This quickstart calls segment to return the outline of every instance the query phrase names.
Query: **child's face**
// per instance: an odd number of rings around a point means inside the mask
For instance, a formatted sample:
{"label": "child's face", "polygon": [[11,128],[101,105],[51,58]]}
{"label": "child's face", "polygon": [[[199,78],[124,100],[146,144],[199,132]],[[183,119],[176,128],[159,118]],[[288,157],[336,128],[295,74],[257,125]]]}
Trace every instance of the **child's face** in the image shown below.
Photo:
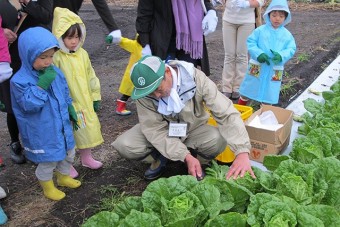
{"label": "child's face", "polygon": [[76,32],[73,36],[68,36],[63,39],[63,40],[65,47],[72,51],[76,51],[75,50],[78,45],[80,41],[80,38]]}
{"label": "child's face", "polygon": [[283,12],[278,11],[274,11],[270,13],[270,20],[272,25],[275,29],[279,27],[284,21],[286,17],[285,18],[285,13]]}
{"label": "child's face", "polygon": [[53,48],[44,52],[39,56],[36,59],[33,64],[33,68],[38,71],[42,70],[48,67],[52,64],[53,60],[53,56],[55,52],[55,49]]}

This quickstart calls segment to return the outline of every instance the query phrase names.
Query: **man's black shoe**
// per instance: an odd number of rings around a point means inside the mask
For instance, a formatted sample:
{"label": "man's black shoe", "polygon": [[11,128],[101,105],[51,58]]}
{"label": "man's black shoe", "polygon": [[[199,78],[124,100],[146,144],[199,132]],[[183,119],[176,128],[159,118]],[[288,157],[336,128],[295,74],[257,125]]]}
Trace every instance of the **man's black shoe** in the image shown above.
{"label": "man's black shoe", "polygon": [[153,154],[151,154],[154,158],[157,157],[156,159],[146,171],[144,174],[144,178],[147,180],[154,180],[159,178],[165,172],[166,166],[168,159],[163,156],[157,151],[153,151]]}
{"label": "man's black shoe", "polygon": [[14,142],[10,144],[10,153],[11,159],[14,163],[18,164],[22,164],[26,162],[26,160],[23,154],[22,150],[23,150],[21,145],[20,142]]}
{"label": "man's black shoe", "polygon": [[162,176],[162,175],[165,171],[165,167],[167,166],[163,166],[159,165],[156,169],[152,169],[151,167],[148,168],[144,174],[144,179],[150,181],[155,180]]}

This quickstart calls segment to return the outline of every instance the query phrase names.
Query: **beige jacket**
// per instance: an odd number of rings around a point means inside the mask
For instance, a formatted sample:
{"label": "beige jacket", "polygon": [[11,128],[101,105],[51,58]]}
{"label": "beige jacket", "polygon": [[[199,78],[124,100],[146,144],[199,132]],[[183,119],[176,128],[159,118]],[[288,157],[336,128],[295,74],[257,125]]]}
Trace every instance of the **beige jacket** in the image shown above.
{"label": "beige jacket", "polygon": [[[196,88],[194,97],[186,102],[184,107],[179,114],[166,116],[160,114],[157,110],[158,106],[156,101],[151,97],[147,97],[137,100],[137,110],[142,132],[147,139],[161,154],[170,159],[175,161],[177,160],[184,161],[185,157],[189,152],[183,141],[187,138],[176,138],[168,136],[169,122],[177,122],[178,118],[182,122],[187,122],[187,134],[190,134],[191,131],[207,123],[210,114],[206,111],[205,105],[210,110],[218,125],[218,129],[223,137],[228,143],[232,151],[237,155],[244,152],[249,152],[251,146],[248,135],[240,115],[239,111],[234,108],[232,101],[219,92],[215,83],[208,78],[202,71],[194,68],[193,73],[193,77],[196,84]],[[172,66],[177,64],[181,61],[173,61]]]}

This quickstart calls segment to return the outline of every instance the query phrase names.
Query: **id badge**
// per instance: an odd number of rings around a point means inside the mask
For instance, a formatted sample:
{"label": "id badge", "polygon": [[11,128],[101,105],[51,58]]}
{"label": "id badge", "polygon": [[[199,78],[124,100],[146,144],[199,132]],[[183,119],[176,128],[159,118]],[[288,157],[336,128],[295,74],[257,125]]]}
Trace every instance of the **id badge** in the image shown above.
{"label": "id badge", "polygon": [[169,129],[169,137],[184,137],[186,136],[187,128],[187,123],[182,123],[170,122]]}

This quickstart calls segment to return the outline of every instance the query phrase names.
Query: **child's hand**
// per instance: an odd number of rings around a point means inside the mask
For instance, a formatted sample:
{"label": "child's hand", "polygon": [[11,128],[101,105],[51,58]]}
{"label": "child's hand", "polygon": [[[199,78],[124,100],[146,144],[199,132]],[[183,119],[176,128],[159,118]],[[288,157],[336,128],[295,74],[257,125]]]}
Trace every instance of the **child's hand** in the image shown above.
{"label": "child's hand", "polygon": [[73,105],[71,103],[68,107],[68,110],[71,123],[72,121],[73,126],[73,130],[78,130],[80,128],[77,122],[78,122],[77,115]]}
{"label": "child's hand", "polygon": [[112,31],[105,39],[106,43],[111,44],[109,43],[113,43],[117,44],[120,43],[122,37],[121,35],[121,31],[119,30],[114,30],[116,31]]}
{"label": "child's hand", "polygon": [[267,54],[263,53],[259,55],[257,59],[258,62],[262,63],[266,62],[267,65],[270,65],[269,58],[269,56]]}
{"label": "child's hand", "polygon": [[274,64],[278,64],[278,63],[282,62],[282,58],[280,54],[279,53],[274,51],[270,49],[271,53],[272,52],[274,56],[272,59],[272,60]]}
{"label": "child's hand", "polygon": [[98,111],[100,107],[100,100],[96,101],[93,101],[93,107],[95,112],[99,112]]}
{"label": "child's hand", "polygon": [[39,78],[37,84],[37,85],[45,90],[47,90],[50,86],[51,84],[54,80],[56,76],[56,72],[53,67],[54,66],[50,66],[43,70],[40,70],[39,73]]}

